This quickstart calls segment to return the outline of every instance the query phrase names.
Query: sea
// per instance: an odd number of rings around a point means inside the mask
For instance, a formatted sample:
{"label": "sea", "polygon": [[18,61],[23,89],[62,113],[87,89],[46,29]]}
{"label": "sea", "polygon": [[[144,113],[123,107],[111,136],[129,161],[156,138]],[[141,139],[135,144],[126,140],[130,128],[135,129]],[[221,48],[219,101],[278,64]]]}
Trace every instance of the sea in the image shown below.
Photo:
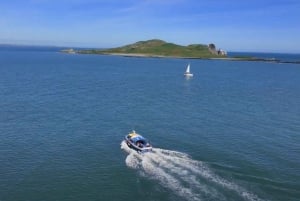
{"label": "sea", "polygon": [[[183,201],[300,201],[300,65],[291,63],[162,58],[144,58],[101,55],[62,54],[57,47],[34,47],[0,46],[0,201]],[[124,136],[133,130],[145,137],[153,144],[153,152],[140,154],[132,150],[123,142]],[[258,56],[273,58],[282,57],[288,61],[300,61],[300,54],[292,54],[252,53]],[[183,74],[189,62],[194,76],[188,80]]]}

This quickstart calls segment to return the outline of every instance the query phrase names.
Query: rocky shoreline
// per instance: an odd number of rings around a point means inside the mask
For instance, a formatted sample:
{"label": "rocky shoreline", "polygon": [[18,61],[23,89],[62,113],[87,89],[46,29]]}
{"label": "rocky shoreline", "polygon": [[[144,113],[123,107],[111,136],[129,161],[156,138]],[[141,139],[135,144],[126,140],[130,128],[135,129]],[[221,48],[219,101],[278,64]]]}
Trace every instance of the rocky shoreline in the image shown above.
{"label": "rocky shoreline", "polygon": [[[193,59],[212,60],[217,60],[236,61],[244,61],[261,62],[280,63],[300,64],[300,61],[285,61],[278,59],[270,58],[266,58],[246,57],[221,57],[211,58],[191,57],[186,57],[172,56],[154,55],[138,53],[102,53],[100,54],[98,53],[96,54],[103,55],[120,56],[125,57],[129,57],[148,58],[168,58],[187,59]],[[72,50],[61,50],[62,53],[75,54],[93,54],[91,53],[82,53],[82,52],[71,49]]]}

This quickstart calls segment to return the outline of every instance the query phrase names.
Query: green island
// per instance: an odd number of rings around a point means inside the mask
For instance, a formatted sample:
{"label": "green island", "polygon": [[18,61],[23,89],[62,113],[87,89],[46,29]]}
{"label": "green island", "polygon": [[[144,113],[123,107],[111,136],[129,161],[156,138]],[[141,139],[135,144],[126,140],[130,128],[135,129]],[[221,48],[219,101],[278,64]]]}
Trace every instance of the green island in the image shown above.
{"label": "green island", "polygon": [[168,58],[175,58],[198,59],[208,59],[238,61],[260,61],[264,62],[285,63],[290,63],[299,64],[300,61],[283,61],[278,59],[272,58],[258,58],[251,56],[240,56],[228,57],[227,52],[223,50],[215,48],[217,47],[212,43],[207,45],[201,44],[193,44],[185,46],[167,42],[157,39],[153,39],[151,40],[141,41],[131,44],[115,48],[101,49],[79,49],[77,50],[72,48],[68,49],[61,50],[60,52],[70,54],[90,54],[109,55],[113,55],[129,57],[145,57]]}
{"label": "green island", "polygon": [[166,57],[187,58],[227,58],[226,52],[221,50],[217,50],[214,44],[205,45],[201,44],[193,44],[186,46],[179,45],[172,43],[166,42],[162,40],[156,39],[151,39],[153,40],[141,41],[120,47],[100,50],[98,49],[77,50],[76,53],[85,54],[105,54],[126,56],[145,57]]}

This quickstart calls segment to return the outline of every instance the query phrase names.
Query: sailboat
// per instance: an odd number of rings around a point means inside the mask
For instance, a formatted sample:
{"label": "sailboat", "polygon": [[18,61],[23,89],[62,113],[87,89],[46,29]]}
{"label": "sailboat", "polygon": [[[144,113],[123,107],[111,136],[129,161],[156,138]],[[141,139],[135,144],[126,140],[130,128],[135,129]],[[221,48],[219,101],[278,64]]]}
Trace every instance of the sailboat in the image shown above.
{"label": "sailboat", "polygon": [[188,64],[186,70],[184,74],[184,76],[188,77],[192,77],[193,75],[194,74],[190,73],[190,64]]}

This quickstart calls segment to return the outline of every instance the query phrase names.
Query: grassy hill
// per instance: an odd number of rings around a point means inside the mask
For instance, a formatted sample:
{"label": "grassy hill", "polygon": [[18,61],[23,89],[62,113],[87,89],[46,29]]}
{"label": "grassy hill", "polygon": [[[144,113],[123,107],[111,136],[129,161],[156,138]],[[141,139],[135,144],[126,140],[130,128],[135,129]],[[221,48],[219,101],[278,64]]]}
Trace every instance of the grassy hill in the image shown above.
{"label": "grassy hill", "polygon": [[117,54],[132,55],[155,56],[181,57],[190,58],[203,58],[222,57],[226,57],[217,54],[210,50],[207,45],[198,44],[194,44],[186,46],[183,46],[172,43],[169,43],[162,40],[154,39],[153,40],[141,41],[128,45],[122,46],[122,47],[100,50],[94,50],[96,49],[78,51],[78,53],[91,54]]}

